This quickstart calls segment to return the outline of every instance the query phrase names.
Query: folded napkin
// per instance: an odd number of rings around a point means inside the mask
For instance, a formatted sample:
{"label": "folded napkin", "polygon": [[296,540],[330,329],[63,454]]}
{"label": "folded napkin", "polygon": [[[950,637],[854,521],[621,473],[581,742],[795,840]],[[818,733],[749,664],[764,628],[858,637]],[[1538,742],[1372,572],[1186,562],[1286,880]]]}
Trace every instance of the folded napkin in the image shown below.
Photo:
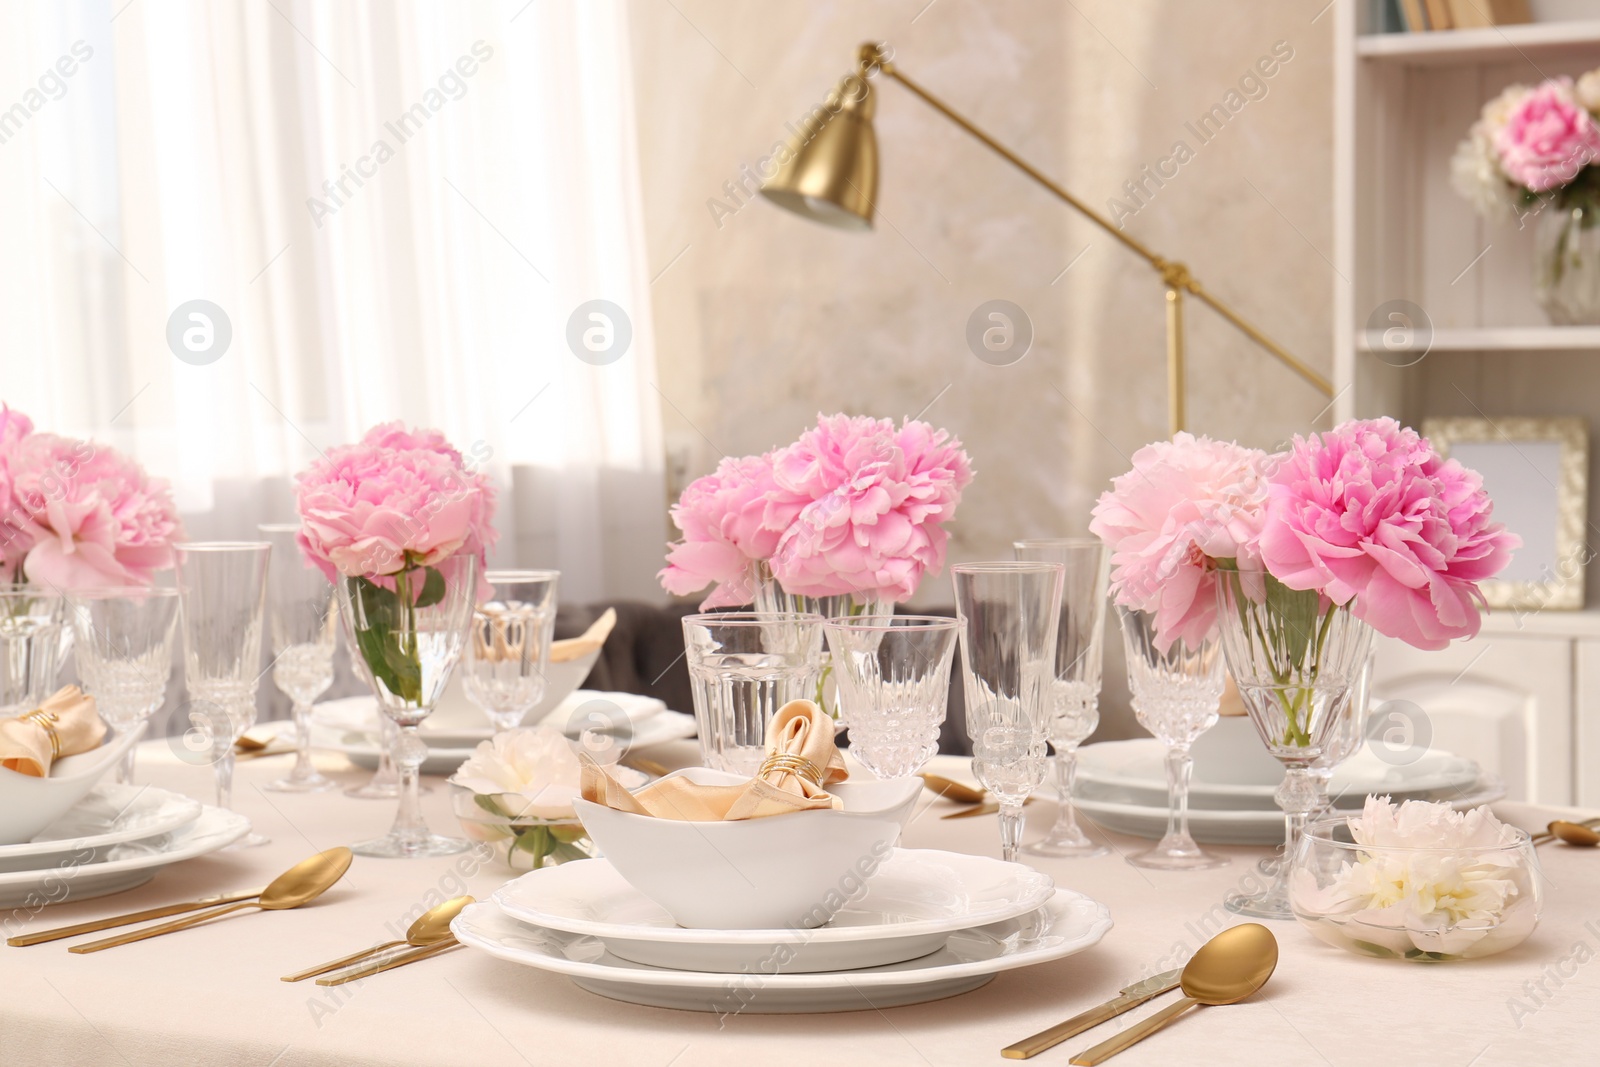
{"label": "folded napkin", "polygon": [[765,817],[794,811],[839,808],[843,804],[824,787],[845,779],[848,773],[834,741],[834,720],[812,701],[796,700],[781,708],[768,726],[766,740],[768,754],[756,776],[746,783],[726,786],[699,785],[684,777],[666,777],[633,794],[613,774],[586,754],[580,753],[582,795],[585,800],[635,814],[682,821],[728,821]]}
{"label": "folded napkin", "polygon": [[588,654],[601,648],[615,625],[617,616],[614,609],[608,608],[583,634],[577,637],[552,642],[549,659],[553,663],[566,662],[579,659]]}
{"label": "folded napkin", "polygon": [[69,685],[61,688],[42,703],[39,708],[18,717],[0,720],[0,766],[19,773],[35,777],[47,777],[52,763],[55,759],[92,750],[101,744],[107,729],[97,713],[94,697],[84,694],[77,686]]}

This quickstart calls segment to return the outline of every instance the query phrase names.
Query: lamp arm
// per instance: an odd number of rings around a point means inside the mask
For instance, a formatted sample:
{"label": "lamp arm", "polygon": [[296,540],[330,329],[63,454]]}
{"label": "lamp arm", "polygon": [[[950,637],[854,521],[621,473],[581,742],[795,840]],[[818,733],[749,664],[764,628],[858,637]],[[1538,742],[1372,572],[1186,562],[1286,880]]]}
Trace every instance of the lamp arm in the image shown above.
{"label": "lamp arm", "polygon": [[1169,290],[1189,292],[1221,315],[1237,329],[1325,395],[1334,396],[1330,381],[1272,340],[1202,286],[1188,271],[1185,265],[1164,259],[1144,244],[1124,232],[1103,216],[944,103],[898,69],[881,51],[869,56],[864,47],[862,69],[864,74],[875,68],[894,79],[919,98],[1078,212],[1098,225],[1109,235],[1150,264],[1162,277]]}

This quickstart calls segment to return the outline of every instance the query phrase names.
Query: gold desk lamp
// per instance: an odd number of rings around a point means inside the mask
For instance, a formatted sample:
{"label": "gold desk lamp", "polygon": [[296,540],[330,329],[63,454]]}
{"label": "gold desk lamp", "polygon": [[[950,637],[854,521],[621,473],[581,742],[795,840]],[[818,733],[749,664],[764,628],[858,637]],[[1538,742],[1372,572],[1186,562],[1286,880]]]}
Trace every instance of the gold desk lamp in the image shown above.
{"label": "gold desk lamp", "polygon": [[1095,223],[1155,268],[1166,288],[1169,424],[1173,434],[1182,429],[1185,419],[1183,300],[1187,292],[1214,309],[1235,327],[1330,398],[1334,394],[1329,381],[1258,330],[1200,284],[1184,264],[1165,259],[1126,233],[921,87],[897,68],[882,45],[868,42],[860,47],[856,71],[846,76],[830,94],[825,108],[815,109],[789,144],[789,157],[762,187],[762,194],[785,209],[836,228],[860,231],[871,229],[879,178],[878,148],[873,123],[876,103],[868,79],[879,72],[892,78],[1064,202]]}

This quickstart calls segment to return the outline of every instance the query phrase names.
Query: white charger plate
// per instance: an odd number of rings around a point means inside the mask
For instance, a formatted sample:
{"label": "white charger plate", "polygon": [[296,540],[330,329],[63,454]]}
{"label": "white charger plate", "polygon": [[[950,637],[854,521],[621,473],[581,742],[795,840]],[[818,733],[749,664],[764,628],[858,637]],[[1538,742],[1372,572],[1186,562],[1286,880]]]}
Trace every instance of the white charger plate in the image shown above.
{"label": "white charger plate", "polygon": [[[1281,810],[1219,809],[1190,808],[1189,827],[1192,835],[1199,843],[1276,846],[1284,842],[1284,822]],[[1143,838],[1160,839],[1166,832],[1168,813],[1164,790],[1159,805],[1133,804],[1107,799],[1100,792],[1100,785],[1079,781],[1073,800],[1077,810],[1105,829]],[[1506,793],[1505,785],[1494,776],[1483,775],[1465,791],[1441,791],[1430,799],[1449,804],[1457,810],[1464,810],[1502,799]]]}
{"label": "white charger plate", "polygon": [[504,914],[492,902],[468,906],[450,924],[460,942],[507,961],[571,976],[579,987],[614,1000],[659,1007],[733,1014],[807,1013],[864,1010],[931,1001],[977,989],[1002,971],[1039,964],[1081,952],[1099,942],[1113,926],[1107,907],[1082,894],[1058,888],[1045,906],[1021,917],[948,935],[942,948],[919,958],[879,967],[837,972],[726,974],[652,967],[617,958],[598,938],[526,925]]}
{"label": "white charger plate", "polygon": [[64,815],[34,837],[31,842],[0,846],[0,873],[56,867],[63,856],[88,851],[102,852],[112,846],[156,837],[196,821],[203,805],[191,798],[147,785],[135,786],[105,782],[98,785]]}
{"label": "white charger plate", "polygon": [[203,805],[198,818],[168,835],[112,846],[100,860],[72,852],[49,868],[0,873],[0,907],[36,910],[44,905],[92,898],[131,889],[149,880],[163,867],[213,852],[243,837],[251,828],[247,817],[218,808]]}
{"label": "white charger plate", "polygon": [[595,937],[619,959],[671,969],[728,973],[799,973],[869,968],[911,959],[939,950],[953,932],[1015,918],[1040,909],[1055,892],[1052,879],[1026,865],[943,851],[896,849],[866,882],[860,898],[845,906],[827,925],[813,929],[727,930],[691,929],[677,926],[666,909],[633,887],[604,859],[574,862],[530,872],[500,888],[492,898],[506,914],[537,927]]}

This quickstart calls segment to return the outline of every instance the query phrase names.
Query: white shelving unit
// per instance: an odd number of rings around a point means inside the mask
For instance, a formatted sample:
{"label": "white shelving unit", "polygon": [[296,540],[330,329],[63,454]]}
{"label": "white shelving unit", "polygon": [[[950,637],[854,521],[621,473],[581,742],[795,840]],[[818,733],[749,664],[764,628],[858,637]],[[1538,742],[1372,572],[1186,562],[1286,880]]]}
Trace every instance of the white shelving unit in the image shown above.
{"label": "white shelving unit", "polygon": [[[1335,418],[1390,414],[1413,426],[1430,416],[1581,416],[1600,426],[1600,327],[1553,327],[1531,298],[1533,229],[1484,221],[1449,185],[1450,156],[1485,102],[1513,82],[1528,83],[1600,67],[1600,18],[1506,27],[1407,34],[1375,34],[1363,22],[1370,4],[1335,4]],[[1547,803],[1600,804],[1600,574],[1590,576],[1589,607],[1579,612],[1497,613],[1486,619],[1482,637],[1435,654],[1384,641],[1377,662],[1375,696],[1414,699],[1429,713],[1436,742],[1469,754],[1505,777],[1514,793]],[[1390,300],[1407,300],[1424,310],[1432,332],[1424,354],[1393,350],[1368,320]],[[1590,523],[1599,530],[1600,500],[1591,500]]]}

